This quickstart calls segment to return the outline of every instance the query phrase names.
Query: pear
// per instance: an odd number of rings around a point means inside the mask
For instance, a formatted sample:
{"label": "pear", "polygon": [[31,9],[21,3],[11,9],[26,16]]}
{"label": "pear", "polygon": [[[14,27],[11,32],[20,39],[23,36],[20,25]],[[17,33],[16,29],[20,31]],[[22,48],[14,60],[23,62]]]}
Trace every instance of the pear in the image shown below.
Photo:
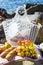
{"label": "pear", "polygon": [[10,48],[11,46],[9,42],[5,42],[5,46],[6,48]]}

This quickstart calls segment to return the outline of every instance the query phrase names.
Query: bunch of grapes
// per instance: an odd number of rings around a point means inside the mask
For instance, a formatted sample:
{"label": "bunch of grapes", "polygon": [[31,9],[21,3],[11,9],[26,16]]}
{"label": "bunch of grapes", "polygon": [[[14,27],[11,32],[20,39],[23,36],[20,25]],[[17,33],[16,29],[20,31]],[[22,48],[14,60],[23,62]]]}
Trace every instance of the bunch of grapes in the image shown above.
{"label": "bunch of grapes", "polygon": [[23,41],[19,41],[17,42],[19,46],[18,46],[16,51],[18,56],[20,56],[24,57],[25,56],[33,58],[37,58],[38,56],[38,55],[36,51],[35,47],[30,40],[25,40]]}

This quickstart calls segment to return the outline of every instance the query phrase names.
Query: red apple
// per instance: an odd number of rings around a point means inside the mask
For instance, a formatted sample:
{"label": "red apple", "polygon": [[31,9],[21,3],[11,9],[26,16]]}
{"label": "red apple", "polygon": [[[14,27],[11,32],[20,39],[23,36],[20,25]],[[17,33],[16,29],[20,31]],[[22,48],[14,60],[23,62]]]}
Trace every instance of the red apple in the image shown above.
{"label": "red apple", "polygon": [[0,54],[4,51],[0,49]]}

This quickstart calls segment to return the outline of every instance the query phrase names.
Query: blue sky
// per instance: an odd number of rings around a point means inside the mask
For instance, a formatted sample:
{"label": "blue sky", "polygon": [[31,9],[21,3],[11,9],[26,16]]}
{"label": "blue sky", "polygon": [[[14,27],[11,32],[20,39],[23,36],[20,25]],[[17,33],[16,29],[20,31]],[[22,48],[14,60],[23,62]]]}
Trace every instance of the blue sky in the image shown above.
{"label": "blue sky", "polygon": [[24,4],[28,3],[33,4],[37,3],[38,4],[43,4],[43,0],[0,0],[0,8],[2,8],[6,9],[8,13],[12,13],[15,9],[16,10],[17,7]]}

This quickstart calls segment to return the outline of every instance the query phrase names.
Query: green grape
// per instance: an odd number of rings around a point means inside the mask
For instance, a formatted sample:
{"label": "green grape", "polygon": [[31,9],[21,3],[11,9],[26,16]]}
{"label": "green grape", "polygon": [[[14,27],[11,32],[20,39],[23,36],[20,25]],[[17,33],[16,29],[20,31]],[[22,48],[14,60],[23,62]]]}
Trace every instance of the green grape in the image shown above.
{"label": "green grape", "polygon": [[25,46],[21,46],[22,51],[25,51]]}
{"label": "green grape", "polygon": [[21,53],[17,53],[18,56],[21,56]]}
{"label": "green grape", "polygon": [[28,46],[25,46],[25,51],[29,51],[29,50]]}
{"label": "green grape", "polygon": [[21,52],[16,54],[19,56],[25,57],[24,56],[24,52]]}
{"label": "green grape", "polygon": [[21,56],[24,57],[24,52],[21,52]]}
{"label": "green grape", "polygon": [[30,50],[31,55],[32,54],[32,50]]}
{"label": "green grape", "polygon": [[22,49],[22,46],[18,46],[17,49]]}
{"label": "green grape", "polygon": [[27,52],[25,52],[25,56],[30,56],[30,54],[27,50]]}

